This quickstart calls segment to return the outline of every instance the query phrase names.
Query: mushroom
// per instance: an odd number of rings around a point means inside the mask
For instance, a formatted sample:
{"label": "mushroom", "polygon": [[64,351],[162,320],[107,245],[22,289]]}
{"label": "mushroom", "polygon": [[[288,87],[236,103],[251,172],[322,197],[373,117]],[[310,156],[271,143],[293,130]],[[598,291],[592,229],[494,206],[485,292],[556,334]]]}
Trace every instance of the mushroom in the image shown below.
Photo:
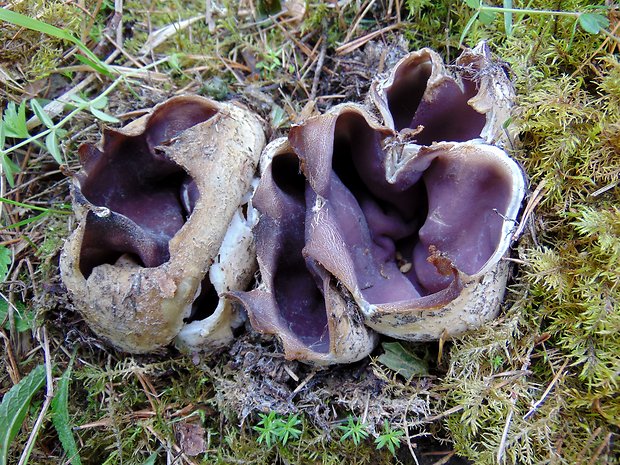
{"label": "mushroom", "polygon": [[510,111],[514,97],[514,89],[504,67],[493,58],[487,44],[483,41],[473,49],[466,49],[457,59],[452,73],[447,69],[439,55],[433,50],[426,48],[407,54],[389,71],[386,77],[374,79],[369,92],[370,103],[377,108],[382,117],[384,125],[393,130],[414,138],[417,145],[430,145],[434,142],[449,141],[460,142],[480,138],[489,144],[503,145],[507,136],[514,136],[506,131],[513,128],[509,125]]}
{"label": "mushroom", "polygon": [[449,74],[437,54],[428,49],[412,53],[399,62],[387,78],[373,83],[370,96],[383,121],[377,121],[366,106],[346,103],[291,128],[288,138],[270,144],[262,158],[262,177],[253,202],[262,215],[255,231],[262,282],[256,291],[231,293],[245,308],[255,329],[281,337],[286,357],[318,364],[351,362],[371,351],[377,338],[362,328],[361,321],[378,332],[406,340],[428,340],[457,335],[483,324],[497,314],[508,275],[508,263],[502,259],[508,251],[525,188],[522,170],[503,150],[486,142],[503,143],[506,134],[504,130],[512,89],[505,73],[490,57],[484,44],[461,55],[455,75]]}
{"label": "mushroom", "polygon": [[252,220],[243,216],[259,155],[264,143],[264,136],[259,119],[243,107],[194,96],[174,97],[157,106],[146,115],[120,130],[105,129],[101,148],[83,144],[79,150],[83,168],[73,177],[72,192],[74,208],[79,224],[64,246],[60,263],[61,275],[77,309],[94,331],[120,349],[135,353],[148,352],[172,342],[189,319],[193,330],[181,337],[178,344],[188,350],[215,347],[228,342],[232,336],[231,325],[238,324],[239,318],[229,304],[219,301],[218,292],[246,287],[255,268],[253,244],[249,235]]}
{"label": "mushroom", "polygon": [[366,328],[351,297],[335,278],[316,261],[306,256],[305,246],[309,224],[306,223],[309,213],[307,205],[314,202],[306,196],[314,194],[305,177],[300,171],[299,160],[286,138],[281,138],[269,143],[261,158],[261,180],[253,201],[261,216],[255,230],[257,257],[263,279],[258,288],[248,292],[232,292],[228,294],[231,299],[237,301],[247,310],[252,326],[260,332],[275,335],[282,341],[286,357],[317,365],[354,362],[367,356],[376,345],[376,335]]}

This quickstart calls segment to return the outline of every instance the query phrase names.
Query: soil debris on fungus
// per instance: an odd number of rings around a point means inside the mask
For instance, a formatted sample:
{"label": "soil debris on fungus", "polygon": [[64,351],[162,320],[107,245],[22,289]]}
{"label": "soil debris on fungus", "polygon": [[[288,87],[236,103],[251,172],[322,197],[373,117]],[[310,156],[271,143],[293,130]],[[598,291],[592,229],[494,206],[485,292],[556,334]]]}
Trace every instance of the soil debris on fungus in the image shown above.
{"label": "soil debris on fungus", "polygon": [[[0,109],[0,216],[0,316],[1,336],[0,415],[11,423],[0,422],[0,463],[147,464],[175,462],[189,464],[465,464],[618,464],[620,342],[619,225],[620,121],[619,9],[616,2],[601,0],[483,2],[454,0],[264,2],[260,0],[78,2],[25,0],[0,7]],[[245,106],[259,116],[268,142],[288,135],[296,124],[339,111],[336,106],[352,102],[370,108],[368,120],[390,130],[395,149],[424,136],[411,114],[398,113],[393,128],[376,104],[385,98],[392,107],[403,99],[388,79],[398,63],[399,73],[425,76],[442,67],[453,78],[461,74],[490,83],[503,76],[514,88],[514,105],[502,105],[483,140],[506,152],[523,170],[528,183],[515,243],[499,263],[512,265],[498,317],[463,335],[441,335],[439,341],[395,341],[381,334],[370,356],[348,364],[318,367],[285,358],[280,339],[254,331],[248,321],[226,334],[234,340],[213,352],[197,352],[202,329],[188,331],[207,319],[209,311],[195,313],[179,325],[188,329],[185,338],[156,334],[163,347],[138,355],[114,349],[76,310],[58,273],[62,245],[79,225],[70,205],[71,174],[79,172],[78,144],[98,142],[103,125],[117,131],[165,100],[190,95],[209,97],[221,105]],[[249,226],[253,219],[249,196],[241,195],[233,217]],[[188,170],[176,161],[169,187],[186,192]],[[412,273],[417,263],[401,251],[393,260],[398,273]],[[463,52],[484,40],[490,61],[464,58]],[[341,282],[330,282],[329,287],[355,309],[355,295]],[[440,269],[452,270],[443,247],[429,256]],[[214,304],[222,290],[214,288],[197,299]],[[167,154],[180,140],[173,139],[161,147]],[[479,126],[492,120],[467,113]],[[474,102],[478,112],[489,105],[484,99]],[[308,169],[297,162],[299,177]],[[425,145],[437,137],[428,131]],[[435,141],[446,145],[469,141]]]}

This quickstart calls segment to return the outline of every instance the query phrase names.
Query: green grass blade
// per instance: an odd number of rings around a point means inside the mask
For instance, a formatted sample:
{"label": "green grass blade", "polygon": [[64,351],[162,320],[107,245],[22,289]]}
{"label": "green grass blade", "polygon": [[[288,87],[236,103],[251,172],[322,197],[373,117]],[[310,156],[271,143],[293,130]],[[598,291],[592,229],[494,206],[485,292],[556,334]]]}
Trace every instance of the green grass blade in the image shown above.
{"label": "green grass blade", "polygon": [[0,202],[15,206],[22,207],[27,209],[49,213],[58,214],[71,214],[71,207],[67,207],[67,210],[62,210],[42,207],[12,200],[0,196]]}
{"label": "green grass blade", "polygon": [[2,231],[14,229],[24,226],[37,221],[43,218],[49,214],[46,212],[44,212],[37,215],[25,219],[9,225],[0,227],[0,231]]}
{"label": "green grass blade", "polygon": [[0,405],[0,465],[7,465],[8,455],[8,451],[11,443],[17,434],[25,418],[29,408],[31,399],[39,390],[44,385],[46,376],[44,365],[39,365],[27,376],[9,390],[4,396]]}
{"label": "green grass blade", "polygon": [[2,110],[0,108],[0,150],[1,152],[4,148],[6,135],[6,125],[4,121],[4,118]]}
{"label": "green grass blade", "polygon": [[112,74],[113,70],[107,64],[102,61],[84,44],[77,38],[68,32],[55,26],[49,24],[19,13],[4,8],[0,8],[0,19],[18,26],[46,34],[73,43],[89,60],[97,65],[96,70],[102,72],[108,76]]}
{"label": "green grass blade", "polygon": [[58,383],[58,389],[51,404],[52,418],[52,422],[58,434],[62,446],[72,465],[81,465],[81,460],[73,434],[68,409],[69,388],[74,360],[75,360],[75,353],[67,369],[63,374]]}
{"label": "green grass blade", "polygon": [[0,282],[4,282],[8,274],[9,267],[12,262],[12,253],[10,249],[3,245],[0,245]]}
{"label": "green grass blade", "polygon": [[[510,37],[512,33],[513,23],[513,13],[507,10],[504,14],[504,22],[506,37]],[[513,9],[513,4],[512,0],[504,0],[503,5],[505,9]]]}
{"label": "green grass blade", "polygon": [[478,10],[470,19],[467,23],[460,37],[459,42],[459,46],[463,45],[463,43],[469,31],[478,18],[480,13]]}

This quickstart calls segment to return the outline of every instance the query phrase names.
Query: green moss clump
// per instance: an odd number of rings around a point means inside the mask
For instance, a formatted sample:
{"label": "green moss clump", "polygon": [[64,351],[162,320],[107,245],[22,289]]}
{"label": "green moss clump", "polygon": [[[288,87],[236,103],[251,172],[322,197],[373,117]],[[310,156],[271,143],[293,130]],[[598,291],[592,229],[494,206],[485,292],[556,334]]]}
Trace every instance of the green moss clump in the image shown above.
{"label": "green moss clump", "polygon": [[[445,421],[458,452],[478,463],[618,463],[618,454],[614,447],[620,423],[620,229],[618,177],[620,173],[620,131],[619,66],[610,40],[564,27],[569,18],[546,21],[535,17],[521,19],[510,38],[486,28],[499,56],[511,65],[518,94],[513,118],[520,130],[520,144],[513,155],[522,163],[537,197],[528,199],[539,204],[527,220],[526,233],[518,245],[520,269],[508,297],[510,304],[505,317],[490,328],[456,342],[451,353],[450,369],[443,383],[450,388],[445,407],[462,409]],[[572,1],[561,4],[564,10],[583,11],[583,2]],[[496,371],[498,357],[502,361],[500,374]]]}

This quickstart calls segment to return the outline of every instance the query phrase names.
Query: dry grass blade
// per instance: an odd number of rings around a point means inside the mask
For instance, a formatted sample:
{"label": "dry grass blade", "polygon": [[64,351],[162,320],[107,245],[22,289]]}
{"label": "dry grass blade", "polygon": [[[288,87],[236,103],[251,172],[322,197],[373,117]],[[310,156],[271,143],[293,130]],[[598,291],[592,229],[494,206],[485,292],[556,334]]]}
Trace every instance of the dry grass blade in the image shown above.
{"label": "dry grass blade", "polygon": [[336,53],[339,55],[345,55],[350,53],[356,50],[372,40],[390,31],[400,28],[402,25],[397,23],[383,28],[377,31],[372,32],[351,41],[340,46],[336,48]]}
{"label": "dry grass blade", "polygon": [[204,15],[200,15],[173,23],[152,32],[138,53],[142,56],[152,53],[154,49],[179,32],[197,22],[204,19]]}

